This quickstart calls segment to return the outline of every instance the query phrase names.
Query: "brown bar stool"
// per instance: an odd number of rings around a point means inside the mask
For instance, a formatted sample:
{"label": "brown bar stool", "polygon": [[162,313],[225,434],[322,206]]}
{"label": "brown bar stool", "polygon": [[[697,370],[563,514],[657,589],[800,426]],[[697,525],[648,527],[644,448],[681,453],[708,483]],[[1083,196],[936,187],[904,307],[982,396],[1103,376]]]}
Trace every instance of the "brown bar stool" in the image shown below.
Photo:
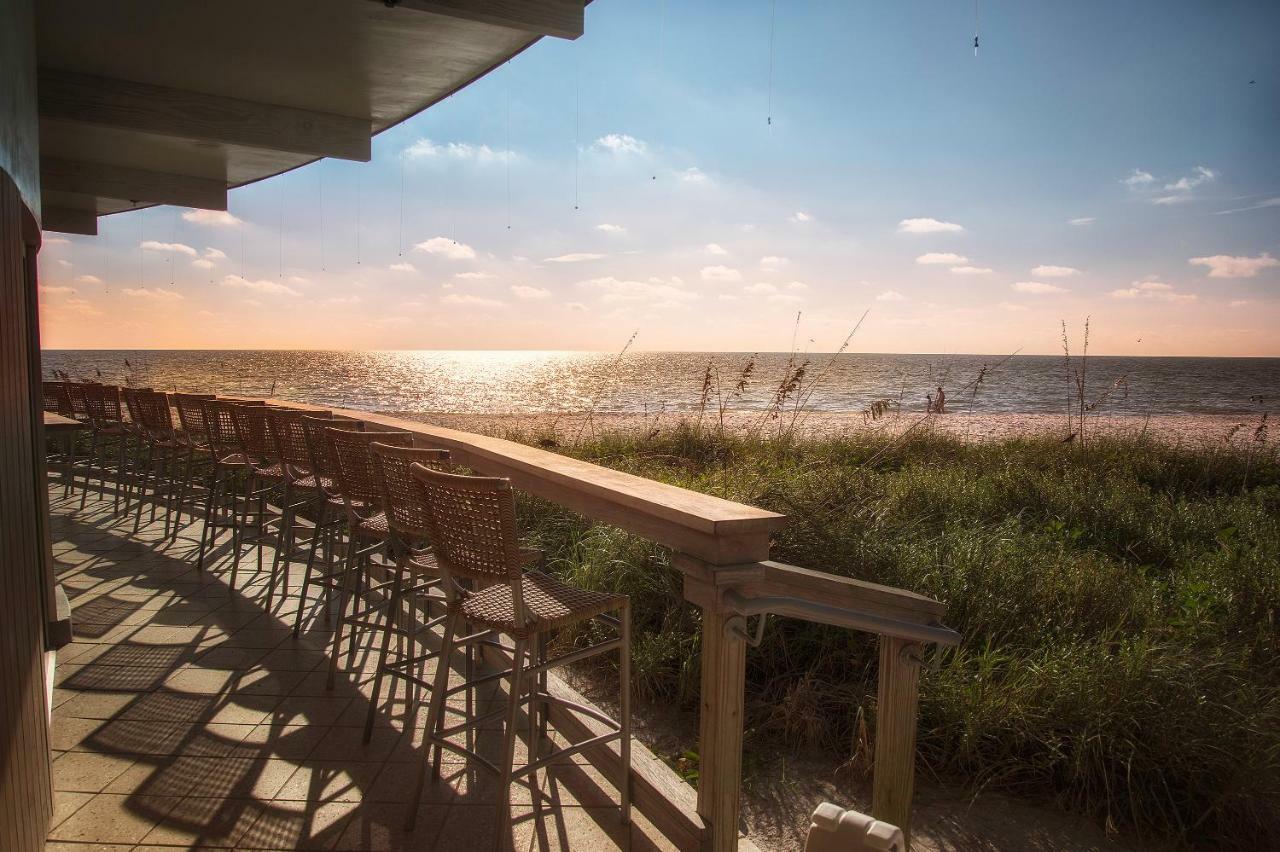
{"label": "brown bar stool", "polygon": [[204,470],[212,461],[207,427],[204,414],[204,404],[216,397],[211,394],[174,393],[172,397],[173,405],[178,414],[180,429],[175,435],[184,447],[182,479],[173,509],[174,518],[172,536],[175,542],[181,525],[181,517],[190,493],[193,501],[197,498],[191,487],[197,477],[208,488],[213,485],[204,474]]}
{"label": "brown bar stool", "polygon": [[163,393],[148,390],[126,393],[126,399],[130,401],[130,410],[137,419],[136,424],[140,446],[136,464],[137,498],[134,532],[139,530],[148,480],[152,482],[152,500],[150,520],[154,523],[156,510],[162,499],[161,488],[163,484],[164,522],[164,538],[169,538],[173,522],[172,507],[175,491],[177,461],[185,451],[184,443],[178,438],[167,396]]}
{"label": "brown bar stool", "polygon": [[[428,527],[448,601],[448,614],[434,680],[424,740],[425,752],[405,826],[412,830],[430,762],[434,781],[439,779],[439,756],[446,747],[495,772],[500,777],[496,847],[500,849],[510,832],[511,816],[507,795],[513,780],[528,774],[531,788],[537,797],[536,770],[554,761],[602,743],[619,740],[622,769],[618,780],[622,824],[630,824],[630,661],[631,639],[630,605],[627,596],[582,590],[527,566],[540,561],[541,555],[520,547],[512,488],[508,479],[457,475],[416,465],[410,470],[421,490],[421,500],[427,508]],[[555,697],[547,691],[546,676],[549,669],[615,650],[619,651],[620,688],[619,719],[616,723],[591,708]],[[484,639],[492,631],[514,639],[511,669],[448,688],[453,650]],[[545,734],[547,708],[551,703],[610,724],[614,730],[539,757]],[[505,675],[510,678],[507,708],[468,718],[453,726],[445,726],[447,697]],[[617,637],[546,659],[548,634],[593,619],[617,631]],[[506,716],[501,764],[495,764],[447,738],[502,715]],[[521,705],[528,703],[529,764],[513,772],[517,714]],[[460,637],[464,625],[481,629]],[[468,580],[478,588],[473,591],[462,584]]]}
{"label": "brown bar stool", "polygon": [[[88,412],[84,383],[68,381],[64,386],[71,409],[71,416],[82,423],[89,424],[90,420]],[[64,498],[74,492],[77,449],[82,433],[89,430],[78,430],[73,438],[70,453],[71,458],[67,479],[64,485]],[[88,475],[86,461],[86,480]]]}
{"label": "brown bar stool", "polygon": [[[128,432],[121,403],[120,389],[115,386],[87,383],[84,387],[84,400],[91,429],[91,438],[85,477],[85,486],[79,508],[84,509],[87,497],[89,480],[96,464],[100,486],[105,495],[108,473],[114,481],[113,514],[118,513],[123,492],[126,462]],[[107,455],[114,449],[114,460]]]}
{"label": "brown bar stool", "polygon": [[[371,443],[378,442],[393,446],[410,446],[413,438],[408,432],[394,431],[367,432],[329,427],[324,432],[331,446],[337,466],[338,484],[345,510],[347,536],[348,540],[343,571],[338,583],[339,597],[338,617],[333,636],[327,685],[331,690],[335,685],[341,644],[346,626],[352,628],[348,637],[348,663],[354,658],[359,631],[381,629],[377,619],[382,610],[387,608],[389,600],[372,603],[366,600],[367,595],[384,593],[396,584],[393,580],[370,585],[373,555],[385,554],[390,537],[390,527],[384,508],[384,493],[378,469],[370,449]],[[351,613],[347,613],[348,601],[353,601]]]}
{"label": "brown bar stool", "polygon": [[[300,635],[311,586],[318,585],[323,588],[322,612],[325,626],[329,626],[332,593],[339,588],[344,576],[344,569],[336,563],[335,557],[345,525],[346,513],[338,483],[338,464],[332,444],[326,433],[330,427],[360,431],[362,422],[339,414],[322,417],[304,414],[300,420],[311,468],[318,487],[313,529],[293,632],[295,639]],[[323,550],[324,568],[317,568],[317,559]]]}
{"label": "brown bar stool", "polygon": [[213,399],[203,401],[203,418],[212,461],[211,487],[207,491],[204,509],[204,522],[197,564],[198,570],[203,571],[206,556],[215,545],[220,529],[231,527],[232,539],[233,563],[229,590],[234,591],[240,555],[241,521],[242,509],[247,514],[248,481],[253,463],[243,450],[235,426],[234,407],[248,402]]}
{"label": "brown bar stool", "polygon": [[[406,715],[411,716],[420,688],[430,689],[432,685],[419,676],[423,663],[438,655],[434,651],[422,654],[415,653],[420,638],[444,621],[445,616],[431,617],[431,604],[446,602],[442,594],[429,595],[429,591],[440,587],[440,575],[429,543],[426,508],[410,472],[413,463],[436,468],[448,460],[448,450],[396,446],[375,442],[369,445],[378,479],[382,486],[383,500],[390,530],[389,550],[396,563],[395,583],[392,587],[373,687],[365,724],[364,741],[370,741],[384,675],[393,677],[389,701],[394,702],[397,678],[406,681]],[[418,620],[415,605],[421,598],[426,606],[426,618]],[[390,659],[392,634],[398,638],[399,644],[395,660]],[[401,611],[403,600],[409,601],[407,615]],[[408,690],[411,685],[413,696],[411,701]]]}

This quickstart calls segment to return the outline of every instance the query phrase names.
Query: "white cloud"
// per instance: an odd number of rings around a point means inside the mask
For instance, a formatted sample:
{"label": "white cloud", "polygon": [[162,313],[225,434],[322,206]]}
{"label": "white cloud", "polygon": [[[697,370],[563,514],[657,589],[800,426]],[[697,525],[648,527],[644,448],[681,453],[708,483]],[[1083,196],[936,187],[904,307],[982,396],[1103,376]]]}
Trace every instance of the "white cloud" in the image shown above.
{"label": "white cloud", "polygon": [[1093,224],[1096,222],[1096,217],[1087,216],[1085,217],[1080,217],[1069,219],[1067,224],[1074,226],[1085,226]]}
{"label": "white cloud", "polygon": [[415,266],[411,263],[407,262],[397,262],[389,265],[389,269],[392,271],[412,273],[417,271]]}
{"label": "white cloud", "polygon": [[440,256],[454,260],[467,260],[476,258],[476,251],[470,246],[442,236],[438,236],[416,244],[414,250]]}
{"label": "white cloud", "polygon": [[915,262],[920,265],[933,265],[964,264],[968,262],[968,258],[959,254],[949,253],[930,252],[921,255],[916,258]]}
{"label": "white cloud", "polygon": [[67,294],[77,292],[77,288],[63,285],[38,285],[38,291],[42,294]]}
{"label": "white cloud", "polygon": [[89,274],[84,274],[76,277],[76,282],[78,283],[90,285],[100,285],[104,283],[99,277]]}
{"label": "white cloud", "polygon": [[804,211],[797,211],[788,217],[788,221],[795,223],[806,223],[812,221],[812,216]]}
{"label": "white cloud", "polygon": [[952,233],[964,231],[963,226],[955,223],[943,221],[931,218],[910,218],[899,221],[897,229],[899,233],[923,234],[930,233]]}
{"label": "white cloud", "polygon": [[65,313],[71,313],[83,316],[98,316],[103,313],[87,300],[80,298],[72,298],[64,301],[53,309]]}
{"label": "white cloud", "polygon": [[226,259],[227,255],[222,250],[212,247],[206,247],[203,253],[203,257],[209,260],[217,260]]}
{"label": "white cloud", "polygon": [[1213,215],[1223,215],[1274,207],[1280,207],[1280,196],[1277,197],[1267,198],[1248,206],[1220,211],[1215,211]]}
{"label": "white cloud", "polygon": [[191,223],[219,227],[234,227],[243,224],[242,220],[226,211],[202,210],[188,210],[182,214],[183,220]]}
{"label": "white cloud", "polygon": [[722,256],[727,255],[729,252],[717,243],[708,243],[705,247],[706,252],[711,255]]}
{"label": "white cloud", "polygon": [[1243,300],[1233,300],[1228,303],[1228,307],[1235,309],[1248,306],[1253,302],[1250,300],[1241,299]]}
{"label": "white cloud", "polygon": [[404,149],[404,156],[413,159],[447,159],[485,163],[506,161],[509,157],[514,159],[515,155],[507,151],[495,150],[484,144],[479,145],[463,142],[450,142],[441,144],[424,137]]}
{"label": "white cloud", "polygon": [[1000,302],[996,306],[1007,311],[1027,311],[1027,305],[1009,302]]}
{"label": "white cloud", "polygon": [[64,259],[58,259],[57,264],[65,268],[70,268],[74,266],[74,264]]}
{"label": "white cloud", "polygon": [[646,147],[644,142],[627,134],[611,133],[597,139],[593,145],[597,148],[618,155],[642,154]]}
{"label": "white cloud", "polygon": [[161,288],[147,288],[123,288],[122,293],[127,296],[137,298],[141,298],[159,301],[174,301],[181,300],[185,298],[182,294],[174,291]]}
{"label": "white cloud", "polygon": [[1011,285],[1011,289],[1018,292],[1036,295],[1058,294],[1068,292],[1066,288],[1055,285],[1031,281],[1033,282],[1017,282]]}
{"label": "white cloud", "polygon": [[778,291],[776,286],[770,283],[764,282],[758,282],[744,287],[743,292],[754,295],[765,295],[777,293]]}
{"label": "white cloud", "polygon": [[216,266],[211,260],[203,259],[198,259],[191,262],[191,266],[202,269],[212,269]]}
{"label": "white cloud", "polygon": [[441,301],[447,304],[467,306],[483,308],[498,308],[505,307],[505,303],[498,300],[467,294],[452,293],[443,297]]}
{"label": "white cloud", "polygon": [[1198,297],[1194,294],[1177,293],[1172,285],[1156,280],[1134,281],[1129,288],[1114,290],[1107,294],[1112,298],[1127,300],[1143,299],[1164,301],[1174,303],[1188,303],[1197,301]]}
{"label": "white cloud", "polygon": [[311,281],[303,276],[291,276],[287,279],[290,283],[302,285],[307,285],[311,283]]}
{"label": "white cloud", "polygon": [[888,302],[906,301],[906,296],[895,290],[886,290],[875,297],[875,301]]}
{"label": "white cloud", "polygon": [[761,267],[772,269],[777,269],[787,264],[790,261],[785,257],[769,255],[761,258],[759,263]]}
{"label": "white cloud", "polygon": [[789,282],[785,285],[787,289],[794,291],[805,291],[809,289],[809,287],[806,283],[796,280],[794,280]]}
{"label": "white cloud", "polygon": [[701,185],[709,184],[710,180],[708,175],[695,166],[682,170],[675,171],[676,178],[681,182]]}
{"label": "white cloud", "polygon": [[551,292],[547,289],[524,285],[513,285],[509,289],[512,294],[518,299],[526,301],[530,301],[545,300],[551,296]]}
{"label": "white cloud", "polygon": [[648,302],[657,307],[669,307],[698,299],[698,294],[678,287],[679,279],[674,279],[670,282],[659,279],[652,279],[646,282],[631,280],[621,280],[611,276],[578,282],[581,288],[602,292],[601,301],[607,303]]}
{"label": "white cloud", "polygon": [[222,287],[249,290],[268,295],[283,295],[296,296],[300,295],[298,291],[284,284],[266,279],[252,280],[246,279],[238,275],[225,275],[220,283]]}
{"label": "white cloud", "polygon": [[605,254],[584,252],[574,252],[552,257],[544,258],[544,262],[561,263],[573,263],[598,260],[604,258]]}
{"label": "white cloud", "polygon": [[741,272],[737,269],[721,265],[703,267],[700,272],[700,276],[704,281],[719,282],[737,282],[742,280]]}
{"label": "white cloud", "polygon": [[1031,275],[1039,277],[1068,277],[1080,274],[1080,270],[1072,267],[1055,265],[1040,265],[1035,267],[1031,271]]}
{"label": "white cloud", "polygon": [[1136,168],[1131,171],[1129,175],[1121,180],[1121,183],[1131,188],[1137,188],[1146,186],[1150,184],[1156,179],[1150,173]]}
{"label": "white cloud", "polygon": [[1154,197],[1150,200],[1152,204],[1161,205],[1171,205],[1180,204],[1190,200],[1190,195],[1170,195]]}
{"label": "white cloud", "polygon": [[569,302],[563,306],[568,310],[579,312],[585,312],[589,311],[588,306],[580,302]]}
{"label": "white cloud", "polygon": [[197,250],[191,246],[180,243],[167,243],[151,240],[140,242],[140,247],[145,251],[168,252],[179,253],[193,257],[199,256]]}
{"label": "white cloud", "polygon": [[1164,190],[1187,192],[1202,184],[1214,180],[1218,174],[1212,170],[1202,166],[1196,166],[1191,175],[1183,177],[1176,181],[1165,185]]}
{"label": "white cloud", "polygon": [[984,275],[992,273],[993,269],[984,267],[966,266],[955,266],[950,269],[951,274],[964,275]]}
{"label": "white cloud", "polygon": [[595,226],[595,229],[606,233],[619,234],[623,234],[628,230],[623,226],[615,224],[606,223],[602,223]]}
{"label": "white cloud", "polygon": [[1252,278],[1257,276],[1259,272],[1265,269],[1280,266],[1280,261],[1265,252],[1257,257],[1218,255],[1214,256],[1190,258],[1188,262],[1193,265],[1200,265],[1209,268],[1208,278]]}
{"label": "white cloud", "polygon": [[333,306],[351,306],[363,303],[363,300],[361,296],[357,294],[352,294],[347,296],[337,296],[331,297],[325,300],[325,304]]}
{"label": "white cloud", "polygon": [[491,273],[478,271],[456,272],[454,277],[459,279],[470,280],[476,280],[493,278],[495,276]]}

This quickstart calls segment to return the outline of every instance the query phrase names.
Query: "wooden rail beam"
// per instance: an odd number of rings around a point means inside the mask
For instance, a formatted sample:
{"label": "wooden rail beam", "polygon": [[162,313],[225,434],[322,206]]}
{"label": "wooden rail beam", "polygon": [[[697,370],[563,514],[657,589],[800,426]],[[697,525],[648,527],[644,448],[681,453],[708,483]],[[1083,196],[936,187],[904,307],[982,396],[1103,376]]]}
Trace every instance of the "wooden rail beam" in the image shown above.
{"label": "wooden rail beam", "polygon": [[125,80],[107,78],[43,68],[38,71],[39,112],[43,118],[117,128],[130,131],[207,142],[366,162],[371,158],[371,123],[368,119],[255,102]]}
{"label": "wooden rail beam", "polygon": [[872,807],[872,817],[901,828],[909,851],[911,810],[914,785],[915,746],[918,708],[918,681],[922,646],[907,640],[884,636],[880,640],[880,664],[876,713]]}
{"label": "wooden rail beam", "polygon": [[577,39],[584,31],[584,0],[370,0],[379,4],[495,25],[544,36]]}
{"label": "wooden rail beam", "polygon": [[97,216],[94,211],[62,207],[54,207],[44,206],[42,210],[41,223],[41,230],[65,233],[93,236],[97,234]]}
{"label": "wooden rail beam", "polygon": [[144,203],[170,204],[188,207],[223,211],[227,209],[227,185],[225,180],[158,172],[97,162],[50,158],[41,158],[41,189]]}

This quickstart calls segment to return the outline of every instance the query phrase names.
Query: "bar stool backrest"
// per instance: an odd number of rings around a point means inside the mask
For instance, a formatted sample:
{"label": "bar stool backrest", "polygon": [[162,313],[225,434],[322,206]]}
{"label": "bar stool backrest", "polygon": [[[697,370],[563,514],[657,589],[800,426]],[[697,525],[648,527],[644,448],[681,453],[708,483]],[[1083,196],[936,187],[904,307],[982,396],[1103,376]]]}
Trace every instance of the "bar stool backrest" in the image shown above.
{"label": "bar stool backrest", "polygon": [[420,490],[420,500],[427,509],[428,531],[440,567],[452,576],[491,582],[497,581],[511,584],[515,595],[517,616],[523,612],[520,591],[523,565],[512,489],[509,480],[502,478],[468,476],[446,472],[416,464],[411,467],[411,473]]}
{"label": "bar stool backrest", "polygon": [[69,397],[64,382],[58,381],[42,381],[43,410],[49,412],[69,417],[73,415]]}
{"label": "bar stool backrest", "polygon": [[152,392],[151,388],[143,388],[123,387],[121,391],[131,423],[142,425],[142,418],[140,413],[137,408],[137,396],[142,393]]}
{"label": "bar stool backrest", "polygon": [[325,434],[326,429],[335,426],[355,430],[359,430],[363,424],[349,418],[336,416],[324,417],[304,414],[300,420],[305,435],[312,472],[316,475],[327,495],[331,497],[340,496],[337,487],[325,488],[323,484],[326,480],[336,485],[339,476],[337,460],[331,443]]}
{"label": "bar stool backrest", "polygon": [[260,402],[254,403],[238,400],[213,399],[204,401],[203,406],[205,425],[210,447],[219,458],[225,458],[231,455],[244,453],[236,427],[234,410],[235,406],[248,404],[265,405]]}
{"label": "bar stool backrest", "polygon": [[194,444],[204,443],[207,439],[208,430],[205,419],[204,403],[214,399],[212,394],[191,394],[175,393],[172,398],[178,413],[180,425],[188,441]]}
{"label": "bar stool backrest", "polygon": [[438,468],[448,461],[449,451],[442,449],[406,447],[390,445],[375,441],[369,447],[383,492],[383,500],[390,527],[408,541],[421,541],[429,539],[427,508],[423,502],[421,493],[410,472],[412,465],[420,464],[426,467]]}
{"label": "bar stool backrest", "polygon": [[84,383],[76,382],[67,382],[65,386],[72,409],[72,416],[81,421],[88,421],[89,417],[87,405],[87,398]]}
{"label": "bar stool backrest", "polygon": [[383,508],[384,494],[378,469],[370,448],[371,444],[378,442],[394,446],[411,446],[412,434],[405,432],[365,432],[329,426],[324,433],[332,448],[337,467],[337,477],[340,491],[349,509],[364,512],[371,508]]}
{"label": "bar stool backrest", "polygon": [[152,438],[172,438],[174,430],[172,414],[167,395],[162,392],[147,390],[125,395],[126,399],[133,398],[131,409],[135,416],[135,420]]}
{"label": "bar stool backrest", "polygon": [[117,386],[97,384],[89,384],[84,387],[86,407],[91,424],[97,429],[106,428],[124,423],[124,414],[121,404],[121,397],[120,390]]}
{"label": "bar stool backrest", "polygon": [[234,429],[241,448],[250,457],[257,460],[276,459],[278,455],[269,429],[268,420],[269,407],[264,404],[247,403],[243,404],[237,402],[230,405]]}
{"label": "bar stool backrest", "polygon": [[309,447],[304,419],[309,416],[314,417],[327,418],[331,416],[329,412],[319,411],[315,412],[292,409],[273,409],[268,410],[267,422],[274,446],[282,463],[289,466],[293,476],[303,476],[311,473],[314,464]]}

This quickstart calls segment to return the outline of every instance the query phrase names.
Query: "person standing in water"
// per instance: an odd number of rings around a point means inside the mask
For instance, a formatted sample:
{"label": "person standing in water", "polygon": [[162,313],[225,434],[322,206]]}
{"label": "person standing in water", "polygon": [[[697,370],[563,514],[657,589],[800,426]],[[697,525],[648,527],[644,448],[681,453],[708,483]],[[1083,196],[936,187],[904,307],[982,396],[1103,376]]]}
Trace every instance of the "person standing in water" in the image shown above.
{"label": "person standing in water", "polygon": [[936,396],[934,399],[934,411],[937,413],[944,413],[945,401],[945,394],[942,387],[940,385],[936,390]]}

